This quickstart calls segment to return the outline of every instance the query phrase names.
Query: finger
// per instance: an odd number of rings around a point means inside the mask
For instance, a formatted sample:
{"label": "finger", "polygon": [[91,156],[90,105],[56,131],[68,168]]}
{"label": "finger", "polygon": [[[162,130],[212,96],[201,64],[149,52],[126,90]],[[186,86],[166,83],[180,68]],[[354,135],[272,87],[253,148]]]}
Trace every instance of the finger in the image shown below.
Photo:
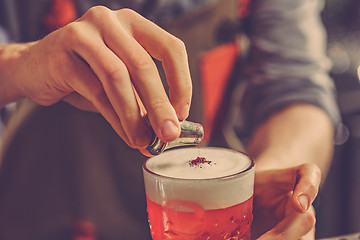
{"label": "finger", "polygon": [[[149,144],[151,136],[150,130],[144,118],[141,114],[133,89],[129,75],[126,67],[122,62],[103,42],[99,35],[95,34],[90,31],[84,32],[87,28],[83,23],[81,27],[77,26],[73,27],[73,35],[76,35],[74,42],[76,43],[80,42],[81,44],[76,45],[73,47],[74,51],[82,57],[91,68],[101,82],[97,82],[102,86],[104,90],[103,94],[109,99],[110,105],[116,113],[116,116],[121,125],[121,131],[125,133],[125,136],[122,136],[129,146],[133,147],[142,148],[146,147]],[[88,97],[91,97],[92,92],[87,92]],[[90,38],[86,38],[87,35],[93,36]],[[93,101],[97,101],[97,98],[93,98]]]}
{"label": "finger", "polygon": [[84,111],[99,112],[91,102],[76,92],[72,92],[72,93],[64,97],[62,100],[79,109]]}
{"label": "finger", "polygon": [[258,240],[279,239],[296,240],[300,239],[306,235],[306,239],[314,239],[314,236],[312,235],[314,232],[313,230],[316,222],[315,215],[312,208],[305,212],[306,213],[301,213],[294,211],[286,217],[272,229],[261,236]]}
{"label": "finger", "polygon": [[307,234],[303,236],[300,240],[314,240],[315,238],[315,227],[313,227]]}
{"label": "finger", "polygon": [[[156,66],[151,57],[140,43],[134,39],[120,23],[118,19],[112,19],[114,25],[118,31],[114,31],[109,28],[103,28],[103,38],[106,43],[124,62],[130,73],[132,81],[138,93],[148,112],[150,122],[155,132],[159,137],[162,140],[167,142],[175,140],[180,134],[180,129],[178,117],[171,104],[165,91]],[[145,24],[142,29],[147,29],[149,24]],[[127,21],[138,21],[138,19],[127,19]]]}
{"label": "finger", "polygon": [[292,197],[292,202],[294,207],[299,211],[305,212],[311,205],[315,199],[317,195],[321,180],[321,172],[317,165],[313,164],[302,164],[296,171],[296,185]]}
{"label": "finger", "polygon": [[[101,7],[99,8],[94,8],[84,16],[98,25],[98,29],[101,29],[101,35],[102,39],[108,48],[125,64],[124,66],[130,74],[131,81],[138,93],[148,112],[150,122],[155,132],[161,140],[168,142],[176,139],[180,133],[180,129],[179,122],[174,109],[170,103],[164,89],[156,67],[150,56],[138,42],[123,28],[118,19],[114,16],[110,10]],[[119,82],[120,77],[111,73],[125,74],[120,70],[113,65],[114,59],[109,60],[107,56],[101,56],[106,59],[99,61],[99,55],[103,55],[103,52],[95,48],[92,52],[85,48],[82,52],[86,57],[92,67],[103,83],[105,85],[112,81]],[[109,73],[113,75],[112,79],[105,78]],[[105,76],[103,79],[101,76]]]}
{"label": "finger", "polygon": [[296,183],[296,175],[297,167],[293,167],[295,168],[278,169],[274,170],[266,170],[256,171],[255,174],[256,181],[255,182],[255,189],[261,190],[262,191],[268,189],[269,184],[270,184],[277,187],[276,188],[280,191],[291,191],[293,190]]}
{"label": "finger", "polygon": [[262,191],[266,191],[266,187],[269,183],[275,186],[280,191],[293,191],[291,199],[292,203],[297,211],[303,212],[307,210],[314,200],[318,192],[320,182],[321,178],[321,174],[319,168],[314,164],[303,164],[303,165],[290,168],[276,170],[276,174],[274,174],[274,170],[262,171],[256,173],[255,189],[257,192]]}
{"label": "finger", "polygon": [[[102,71],[99,71],[100,78],[111,103],[120,119],[120,121],[127,136],[130,141],[130,146],[140,148],[146,147],[150,143],[151,135],[150,129],[145,119],[144,111],[141,110],[139,104],[142,101],[138,101],[126,67],[104,44],[103,46],[104,50],[101,51],[105,58],[113,58],[112,65],[108,67],[110,75],[102,75]],[[104,65],[102,69],[106,69]]]}
{"label": "finger", "polygon": [[183,42],[174,36],[165,31],[155,24],[133,11],[127,9],[123,9],[117,12],[120,21],[124,21],[125,18],[129,22],[128,29],[132,34],[132,35],[153,57],[161,61],[163,65],[169,87],[170,100],[176,111],[177,115],[180,120],[183,120],[187,118],[191,101],[192,91],[192,86],[187,55],[186,48]]}
{"label": "finger", "polygon": [[311,206],[308,211],[309,211],[309,214],[313,215],[315,220],[313,228],[307,233],[300,238],[299,240],[315,240],[315,226],[316,218],[316,214],[315,210],[313,206]]}
{"label": "finger", "polygon": [[[80,60],[76,54],[69,54],[73,58],[68,62],[72,62],[72,64],[64,65],[62,71],[63,77],[73,90],[75,91],[85,99],[89,101],[98,112],[100,112],[124,141],[129,144],[129,140],[123,129],[122,125],[105,92],[101,83],[97,77],[94,73],[84,61]],[[72,101],[71,103],[80,107],[81,103],[79,102],[75,103],[75,98],[80,99],[76,94],[70,94],[67,100]]]}

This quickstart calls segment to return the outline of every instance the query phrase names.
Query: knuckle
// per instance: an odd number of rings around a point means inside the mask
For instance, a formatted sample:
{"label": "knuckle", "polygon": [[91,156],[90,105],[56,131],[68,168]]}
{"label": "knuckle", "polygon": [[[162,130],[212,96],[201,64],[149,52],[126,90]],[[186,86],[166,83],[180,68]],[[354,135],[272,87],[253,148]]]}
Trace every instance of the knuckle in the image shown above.
{"label": "knuckle", "polygon": [[133,10],[128,8],[123,8],[119,10],[118,11],[118,12],[124,15],[132,16],[136,14],[137,13]]}
{"label": "knuckle", "polygon": [[168,107],[170,104],[169,100],[164,98],[158,97],[157,98],[153,98],[151,104],[151,108],[153,112],[158,112],[156,113],[162,112],[166,112],[167,109],[168,111]]}
{"label": "knuckle", "polygon": [[68,46],[72,48],[74,48],[79,45],[79,43],[83,42],[84,31],[80,24],[76,22],[73,22],[64,27],[62,32],[63,34],[63,38],[66,40],[63,42],[67,43]]}
{"label": "knuckle", "polygon": [[305,172],[311,173],[312,175],[313,176],[318,179],[321,179],[321,171],[317,164],[313,163],[306,163],[301,166],[302,170]]}
{"label": "knuckle", "polygon": [[127,19],[131,20],[135,18],[139,17],[139,14],[133,10],[128,8],[123,8],[117,11],[117,13],[121,16]]}
{"label": "knuckle", "polygon": [[173,49],[178,52],[186,52],[186,47],[184,42],[178,38],[172,35],[170,35],[169,39],[168,37],[167,43],[169,47],[169,49]]}
{"label": "knuckle", "polygon": [[113,84],[121,83],[123,81],[124,71],[122,69],[118,68],[112,68],[105,71],[105,77],[108,82],[108,83]]}
{"label": "knuckle", "polygon": [[102,19],[105,15],[105,17],[111,14],[112,10],[104,6],[93,6],[95,7],[91,7],[84,15],[84,18],[91,19],[91,20],[96,19]]}
{"label": "knuckle", "polygon": [[133,70],[137,72],[144,72],[149,71],[153,68],[155,68],[155,65],[151,58],[147,55],[141,54],[139,55],[135,55],[131,57],[131,62]]}
{"label": "knuckle", "polygon": [[103,6],[95,6],[88,10],[89,11],[85,14],[85,18],[93,24],[99,27],[100,27],[100,32],[103,27],[106,26],[113,24],[115,21],[116,23],[116,17],[113,10]]}
{"label": "knuckle", "polygon": [[169,34],[169,36],[165,41],[165,46],[167,46],[164,55],[165,53],[166,57],[173,55],[174,53],[178,56],[187,56],[187,54],[186,47],[184,42],[178,38],[174,36]]}

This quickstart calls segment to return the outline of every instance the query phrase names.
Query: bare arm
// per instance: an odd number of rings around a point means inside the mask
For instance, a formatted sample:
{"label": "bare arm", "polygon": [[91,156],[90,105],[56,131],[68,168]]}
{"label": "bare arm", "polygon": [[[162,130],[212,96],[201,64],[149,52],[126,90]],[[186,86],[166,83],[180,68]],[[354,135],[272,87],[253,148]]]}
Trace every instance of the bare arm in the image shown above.
{"label": "bare arm", "polygon": [[7,104],[25,97],[21,90],[20,84],[18,80],[26,76],[20,76],[25,73],[24,68],[25,63],[23,62],[25,53],[27,55],[28,47],[33,43],[29,43],[25,44],[4,44],[0,45],[0,108],[4,107]]}
{"label": "bare arm", "polygon": [[326,175],[332,158],[333,148],[334,128],[330,119],[326,113],[321,109],[315,106],[307,104],[294,104],[275,114],[259,126],[254,133],[248,147],[249,154],[256,159],[257,171],[291,167],[306,163],[314,163],[319,167],[323,174],[323,179]]}
{"label": "bare arm", "polygon": [[331,158],[335,130],[341,121],[335,98],[335,88],[333,82],[328,73],[330,69],[330,62],[326,55],[326,33],[320,17],[320,13],[324,2],[307,0],[282,2],[277,0],[257,0],[253,2],[257,8],[251,21],[254,30],[250,33],[253,42],[248,70],[249,83],[246,90],[243,104],[245,111],[247,124],[252,131],[252,140],[249,146],[250,153],[258,159],[257,169],[268,169],[289,167],[303,163],[315,163],[325,175]]}
{"label": "bare arm", "polygon": [[[307,104],[294,104],[276,113],[257,127],[248,146],[249,154],[256,160],[256,167],[254,201],[255,215],[254,219],[255,229],[265,229],[269,230],[260,239],[268,239],[277,238],[279,235],[285,239],[292,239],[313,240],[315,235],[315,216],[312,204],[318,192],[319,186],[325,177],[331,161],[333,150],[334,127],[332,122],[325,111],[313,105]],[[263,213],[272,212],[269,216]],[[274,226],[270,229],[263,226],[270,226]],[[253,234],[264,234],[261,231]],[[256,214],[260,214],[260,219]]]}

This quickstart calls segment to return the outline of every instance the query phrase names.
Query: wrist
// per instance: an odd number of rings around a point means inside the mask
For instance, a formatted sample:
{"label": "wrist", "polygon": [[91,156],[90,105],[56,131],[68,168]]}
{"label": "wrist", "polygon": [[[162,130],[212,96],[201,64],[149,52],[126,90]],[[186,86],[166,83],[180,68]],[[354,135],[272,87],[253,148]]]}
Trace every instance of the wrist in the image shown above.
{"label": "wrist", "polygon": [[0,107],[5,105],[9,103],[20,99],[26,97],[26,86],[24,86],[24,80],[30,76],[27,61],[29,48],[35,43],[13,43],[0,46],[0,82],[1,86],[0,93]]}
{"label": "wrist", "polygon": [[315,163],[325,175],[329,167],[333,151],[333,127],[329,117],[323,110],[315,106],[307,104],[296,104],[282,110],[271,117],[256,129],[247,148],[248,154],[256,161],[256,170],[266,170],[292,167],[307,163]]}

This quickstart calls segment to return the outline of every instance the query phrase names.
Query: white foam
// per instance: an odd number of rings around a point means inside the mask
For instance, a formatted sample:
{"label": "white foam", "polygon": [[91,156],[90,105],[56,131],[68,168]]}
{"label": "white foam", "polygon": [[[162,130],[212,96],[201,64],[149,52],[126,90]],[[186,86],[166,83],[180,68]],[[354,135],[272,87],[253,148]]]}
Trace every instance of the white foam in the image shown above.
{"label": "white foam", "polygon": [[[146,169],[144,172],[145,184],[147,195],[150,199],[160,204],[169,199],[194,202],[206,209],[212,209],[223,208],[235,205],[249,199],[253,193],[254,169],[246,170],[252,166],[252,161],[244,154],[234,151],[221,148],[185,148],[165,151],[165,152],[148,160],[146,166],[151,171],[157,175],[150,174]],[[191,164],[191,161],[198,157],[202,157],[211,162],[206,162],[198,164]]]}
{"label": "white foam", "polygon": [[[214,148],[186,148],[184,149],[170,150],[150,159],[147,165],[148,169],[160,175],[177,178],[188,179],[202,179],[222,177],[234,174],[242,171],[249,167],[251,163],[246,155],[240,154],[237,152],[229,150],[221,150]],[[204,157],[208,162],[197,164],[190,164],[190,161],[194,160],[198,157]]]}

